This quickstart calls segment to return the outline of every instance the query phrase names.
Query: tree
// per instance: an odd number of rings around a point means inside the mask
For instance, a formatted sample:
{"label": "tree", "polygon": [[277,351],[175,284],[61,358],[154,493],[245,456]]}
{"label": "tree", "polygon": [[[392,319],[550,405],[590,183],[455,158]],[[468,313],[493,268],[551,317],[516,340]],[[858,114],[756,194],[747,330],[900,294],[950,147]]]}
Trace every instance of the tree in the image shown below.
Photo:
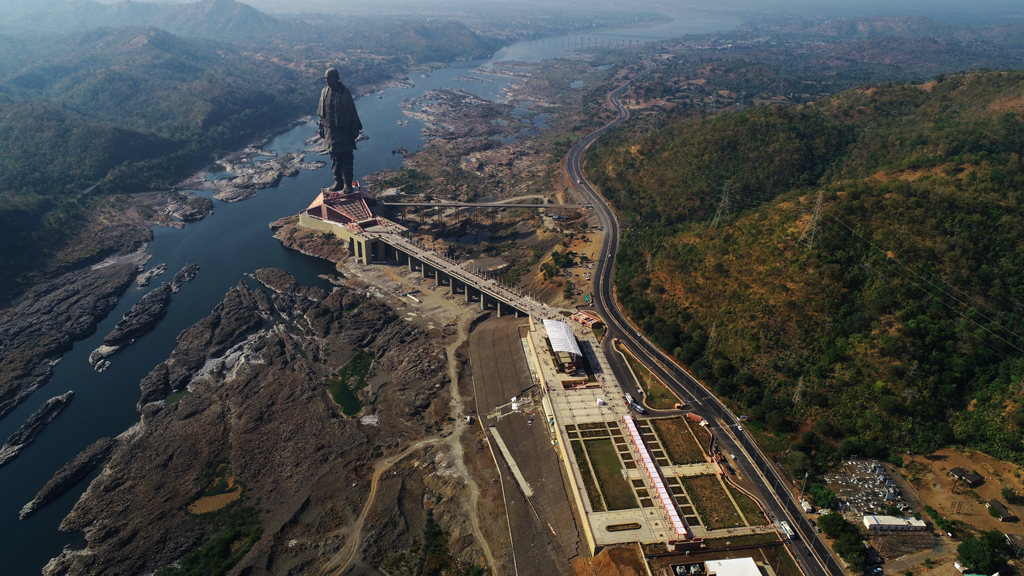
{"label": "tree", "polygon": [[812,470],[813,464],[809,456],[805,453],[801,451],[791,451],[788,458],[788,462],[791,474],[795,477],[801,477]]}
{"label": "tree", "polygon": [[1011,504],[1020,504],[1022,499],[1016,490],[1008,486],[1006,486],[1001,489],[1001,494],[1004,500]]}
{"label": "tree", "polygon": [[846,530],[849,523],[841,513],[833,511],[819,517],[817,523],[819,528],[831,539],[836,539]]}
{"label": "tree", "polygon": [[981,538],[970,538],[963,541],[957,548],[959,560],[973,572],[981,574],[992,574],[1006,563],[1006,558],[999,554],[999,549],[993,546],[995,537],[985,532]]}
{"label": "tree", "polygon": [[766,422],[774,431],[783,431],[788,427],[788,423],[784,413],[779,410],[774,410],[767,415]]}

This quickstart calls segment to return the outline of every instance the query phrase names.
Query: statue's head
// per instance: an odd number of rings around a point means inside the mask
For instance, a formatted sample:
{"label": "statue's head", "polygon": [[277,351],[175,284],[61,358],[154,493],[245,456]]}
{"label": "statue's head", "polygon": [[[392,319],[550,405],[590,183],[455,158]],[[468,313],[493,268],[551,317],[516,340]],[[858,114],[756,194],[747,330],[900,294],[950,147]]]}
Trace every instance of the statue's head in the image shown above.
{"label": "statue's head", "polygon": [[326,70],[325,75],[325,79],[329,85],[334,86],[340,83],[340,74],[336,68],[331,67]]}

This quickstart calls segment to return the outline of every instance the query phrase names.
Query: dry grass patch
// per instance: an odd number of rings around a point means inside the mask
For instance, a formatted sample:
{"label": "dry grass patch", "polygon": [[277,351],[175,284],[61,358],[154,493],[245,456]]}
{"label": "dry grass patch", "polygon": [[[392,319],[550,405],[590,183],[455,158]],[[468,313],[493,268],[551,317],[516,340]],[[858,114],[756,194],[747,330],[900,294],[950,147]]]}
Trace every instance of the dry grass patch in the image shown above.
{"label": "dry grass patch", "polygon": [[704,451],[694,438],[687,423],[685,418],[675,418],[651,420],[658,437],[671,462],[675,465],[701,463],[706,462]]}
{"label": "dry grass patch", "polygon": [[713,475],[694,476],[681,479],[684,487],[706,528],[710,530],[743,526],[743,522],[717,477]]}

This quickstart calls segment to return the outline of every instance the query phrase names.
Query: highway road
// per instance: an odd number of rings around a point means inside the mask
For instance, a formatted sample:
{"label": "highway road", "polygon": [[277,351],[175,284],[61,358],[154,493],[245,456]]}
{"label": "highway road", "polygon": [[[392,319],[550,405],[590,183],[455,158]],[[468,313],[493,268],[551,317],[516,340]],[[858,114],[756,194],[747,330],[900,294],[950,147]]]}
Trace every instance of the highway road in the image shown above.
{"label": "highway road", "polygon": [[[593,205],[599,216],[605,234],[595,271],[595,309],[606,320],[608,332],[603,344],[608,360],[618,359],[618,355],[612,348],[613,337],[624,341],[637,357],[682,397],[690,402],[694,412],[704,417],[722,452],[736,457],[732,464],[755,485],[758,495],[775,521],[788,520],[799,536],[788,544],[804,573],[813,576],[842,576],[846,573],[829,552],[794,499],[781,475],[752,441],[739,420],[706,388],[678,366],[654,345],[641,335],[619,310],[612,291],[614,265],[619,243],[619,224],[610,206],[586,179],[581,166],[581,156],[589,146],[607,131],[629,119],[629,110],[619,102],[618,96],[633,83],[651,72],[656,66],[645,56],[646,70],[610,93],[609,100],[618,113],[618,117],[606,126],[587,135],[572,148],[567,157],[566,168],[569,178]],[[620,362],[613,362],[612,366],[620,383],[631,381]]]}

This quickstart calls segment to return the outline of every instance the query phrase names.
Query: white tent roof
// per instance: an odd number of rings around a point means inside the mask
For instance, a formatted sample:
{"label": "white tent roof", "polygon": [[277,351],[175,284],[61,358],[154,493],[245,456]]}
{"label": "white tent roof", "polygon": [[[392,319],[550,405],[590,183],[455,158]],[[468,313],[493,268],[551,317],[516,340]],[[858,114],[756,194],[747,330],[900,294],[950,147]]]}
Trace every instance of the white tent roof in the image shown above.
{"label": "white tent roof", "polygon": [[705,566],[708,574],[714,574],[717,576],[761,576],[761,572],[752,558],[748,557],[744,558],[705,561]]}
{"label": "white tent roof", "polygon": [[571,328],[568,323],[555,320],[544,319],[543,323],[554,351],[559,352],[567,352],[579,356],[583,356]]}

